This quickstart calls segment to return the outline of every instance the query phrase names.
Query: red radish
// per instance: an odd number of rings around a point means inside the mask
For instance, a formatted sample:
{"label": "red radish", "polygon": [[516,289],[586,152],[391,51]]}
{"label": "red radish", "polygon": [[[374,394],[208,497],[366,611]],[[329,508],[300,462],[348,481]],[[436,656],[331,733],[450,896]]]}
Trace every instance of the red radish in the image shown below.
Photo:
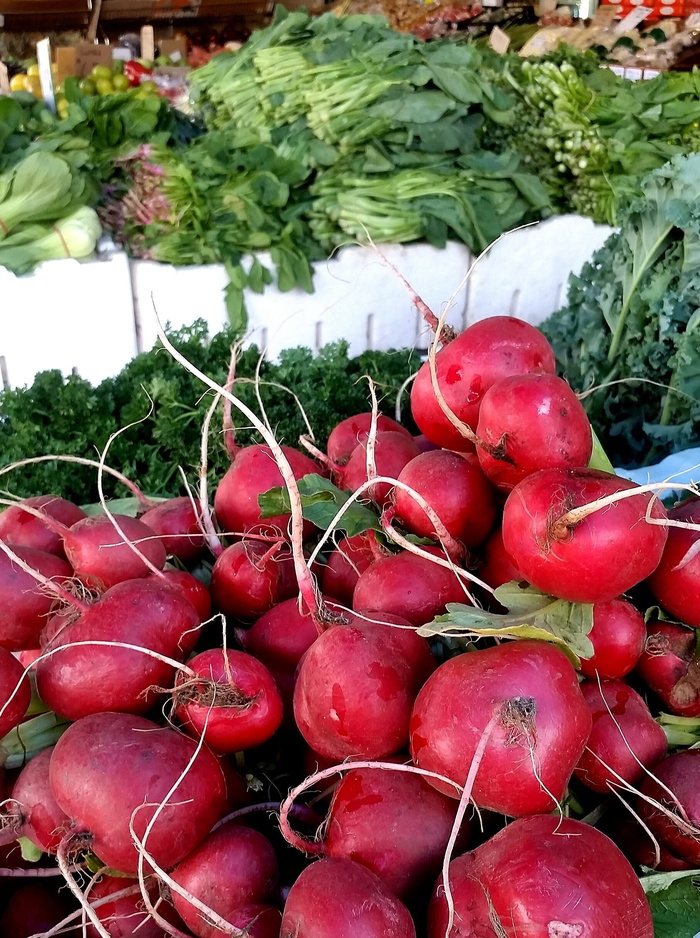
{"label": "red radish", "polygon": [[188,599],[174,590],[153,580],[144,579],[122,582],[111,588],[93,605],[86,608],[75,620],[64,626],[47,645],[43,652],[54,652],[36,664],[37,687],[42,700],[54,711],[71,720],[106,710],[146,713],[157,698],[157,687],[172,687],[175,670],[173,666],[140,651],[105,645],[77,645],[80,641],[122,642],[151,650],[172,659],[181,660],[194,647],[201,625],[196,610]]}
{"label": "red radish", "polygon": [[676,715],[687,717],[700,717],[700,651],[695,630],[688,629],[676,624],[663,622],[651,622],[647,627],[647,637],[644,650],[636,666],[636,672],[661,699],[666,709]]}
{"label": "red radish", "polygon": [[[451,570],[407,551],[402,551],[373,563],[360,577],[353,593],[353,609],[371,608],[382,614],[387,613],[400,616],[414,626],[418,627],[432,620],[435,616],[445,612],[447,603],[466,603],[468,600],[461,582]],[[444,558],[442,551],[437,548],[427,548],[428,552]]]}
{"label": "red radish", "polygon": [[418,434],[413,437],[414,441],[422,453],[436,450],[441,448],[432,442],[423,434]]}
{"label": "red radish", "polygon": [[[403,902],[410,903],[421,890],[431,887],[439,871],[455,819],[456,808],[455,801],[439,793],[419,775],[380,770],[354,769],[346,773],[335,790],[329,810],[322,847],[326,855],[356,860],[376,873]],[[468,828],[465,823],[461,832],[459,844],[465,850]]]}
{"label": "red radish", "polygon": [[186,772],[197,745],[185,735],[168,728],[161,728],[143,717],[126,714],[101,712],[82,718],[70,726],[56,744],[50,763],[50,782],[56,801],[73,821],[74,839],[92,850],[108,867],[126,874],[136,874],[138,866],[138,853],[128,828],[131,818],[137,836],[142,839],[147,825],[179,778],[183,777],[152,826],[145,848],[159,866],[168,868],[180,861],[198,845],[225,810],[226,798],[224,778],[215,756],[203,746]]}
{"label": "red radish", "polygon": [[[449,408],[463,422],[475,430],[482,400],[487,390],[498,381],[510,375],[556,373],[556,364],[554,354],[546,338],[530,324],[513,317],[499,316],[477,322],[438,352],[435,359],[439,387]],[[433,390],[429,362],[422,365],[411,389],[411,408],[414,419],[423,434],[434,443],[449,449],[472,451],[474,446],[456,430],[443,413]]]}
{"label": "red radish", "polygon": [[[700,550],[700,531],[675,527],[671,527],[661,561],[649,579],[649,586],[657,602],[673,617],[688,625],[700,628],[700,554],[692,552]],[[691,499],[684,502],[669,511],[668,515],[670,519],[697,524],[700,522],[700,499]]]}
{"label": "red radish", "polygon": [[689,863],[677,857],[669,851],[659,845],[632,815],[625,811],[624,815],[616,815],[611,826],[605,831],[620,848],[628,859],[634,864],[651,868],[661,872],[671,872],[689,870],[693,868]]}
{"label": "red radish", "polygon": [[[371,428],[372,414],[368,412],[349,417],[340,422],[331,432],[329,436],[326,449],[329,459],[338,466],[345,466],[356,447],[367,440]],[[408,431],[397,422],[386,416],[378,413],[376,426],[378,432],[397,432],[413,439]]]}
{"label": "red radish", "polygon": [[634,785],[645,776],[644,768],[651,768],[666,755],[667,741],[664,731],[654,719],[643,699],[625,682],[617,680],[585,681],[579,687],[592,714],[593,726],[588,742],[574,773],[583,784],[597,792],[608,793],[612,787],[620,787],[622,780]]}
{"label": "red radish", "polygon": [[325,858],[315,862],[303,871],[290,890],[283,914],[280,938],[390,938],[415,938],[415,927],[408,911],[378,876],[359,864],[347,859]]}
{"label": "red radish", "polygon": [[49,766],[54,746],[40,752],[25,765],[19,774],[13,787],[11,809],[19,814],[20,826],[16,835],[26,837],[41,850],[48,853],[55,853],[63,837],[69,829],[70,822],[55,800],[50,786],[49,775]]}
{"label": "red radish", "polygon": [[247,540],[238,542],[225,549],[216,560],[212,571],[210,590],[214,604],[221,612],[243,620],[256,619],[276,604],[297,594],[298,589],[291,552],[280,541],[272,547],[260,541]]}
{"label": "red radish", "polygon": [[[392,431],[383,431],[376,434],[374,456],[376,474],[395,479],[409,462],[421,453],[409,434]],[[367,452],[368,444],[366,440],[358,445],[352,453],[346,465],[339,474],[339,483],[343,488],[355,491],[368,481],[367,468]],[[368,494],[381,506],[387,506],[392,488],[391,483],[381,482],[369,487]]]}
{"label": "red radish", "polygon": [[665,807],[671,816],[650,804],[643,798],[638,798],[637,805],[638,813],[664,848],[696,868],[700,865],[700,749],[689,749],[669,756],[654,768],[654,777],[646,779],[640,789],[642,793]]}
{"label": "red radish", "polygon": [[[437,514],[451,536],[469,548],[476,546],[484,541],[492,529],[496,513],[495,493],[475,459],[445,450],[436,450],[418,455],[406,465],[397,479],[422,495]],[[436,533],[426,513],[405,489],[395,488],[394,499],[398,515],[408,530],[423,537],[436,538]]]}
{"label": "red radish", "polygon": [[[603,834],[587,824],[560,816],[540,816],[516,820],[475,850],[452,861],[449,870],[449,880],[454,903],[454,923],[448,932],[448,910],[442,878],[438,881],[429,910],[428,938],[492,938],[518,938],[530,935],[534,938],[653,938],[654,932],[650,908],[641,885],[633,869],[615,844]],[[600,887],[603,870],[604,888]]]}
{"label": "red radish", "polygon": [[152,572],[143,560],[124,540],[131,542],[144,557],[157,569],[163,569],[166,559],[165,548],[152,529],[137,519],[127,516],[114,514],[113,518],[123,533],[118,532],[109,518],[103,515],[87,517],[63,532],[63,542],[67,558],[79,578],[88,586],[105,590],[125,580],[149,576]]}
{"label": "red radish", "polygon": [[[233,462],[216,489],[214,504],[217,519],[226,532],[242,534],[258,527],[279,529],[285,535],[290,516],[286,514],[262,519],[258,499],[259,495],[284,484],[281,474],[269,447],[265,445],[255,445],[238,450]],[[281,450],[289,462],[295,478],[300,479],[306,475],[320,472],[318,465],[305,455],[290,447],[282,446]]]}
{"label": "red radish", "polygon": [[370,536],[366,532],[350,537],[342,538],[330,555],[321,575],[321,584],[324,594],[337,600],[344,605],[351,606],[353,592],[359,576],[375,561],[378,548],[374,548],[370,542]]}
{"label": "red radish", "polygon": [[4,897],[5,901],[0,914],[0,938],[26,938],[49,931],[72,910],[65,891],[59,891],[58,884],[46,882],[30,882],[22,884],[9,898]]}
{"label": "red radish", "polygon": [[483,397],[476,432],[484,446],[477,446],[478,459],[485,474],[498,489],[508,492],[520,481],[536,471],[549,468],[573,469],[588,466],[592,452],[592,432],[585,410],[576,395],[565,381],[551,374],[522,374],[505,378],[492,385]]}
{"label": "red radish", "polygon": [[211,617],[211,596],[209,591],[202,581],[187,571],[172,569],[164,569],[161,581],[186,596],[197,610],[200,621],[204,622]]}
{"label": "red radish", "polygon": [[[39,636],[46,623],[55,598],[51,595],[28,573],[23,570],[0,550],[0,647],[13,651],[39,647]],[[18,547],[13,549],[19,558],[45,577],[60,583],[70,578],[73,572],[70,566],[63,560],[53,555],[28,548]]]}
{"label": "red radish", "polygon": [[[110,895],[121,892],[131,886],[137,886],[137,891],[130,895],[121,897],[101,905],[95,910],[101,923],[112,938],[169,938],[168,933],[161,928],[144,908],[144,901],[138,886],[138,880],[122,877],[103,876],[91,889],[87,897],[89,903],[93,903]],[[167,903],[160,903],[157,910],[167,921],[176,926],[181,924],[179,917]],[[87,924],[87,938],[98,938],[98,933],[93,925]],[[151,887],[149,891],[151,901],[155,906],[157,899],[157,887]]]}
{"label": "red radish", "polygon": [[585,676],[592,678],[598,676],[604,679],[614,679],[623,677],[631,671],[638,661],[644,649],[646,638],[646,628],[643,616],[632,604],[620,598],[595,604],[593,608],[593,627],[588,636],[594,647],[594,655],[590,658],[581,660],[580,669]]}
{"label": "red radish", "polygon": [[167,554],[177,557],[182,563],[189,565],[197,561],[205,552],[205,539],[196,509],[189,497],[184,496],[166,500],[156,505],[140,516],[140,520],[160,536]]}
{"label": "red radish", "polygon": [[35,515],[22,510],[22,504],[39,510],[68,527],[86,517],[85,512],[72,502],[55,495],[47,495],[24,499],[15,506],[9,507],[0,513],[0,540],[12,545],[50,553],[65,559],[65,555],[61,535],[47,527],[42,520]]}
{"label": "red radish", "polygon": [[12,653],[0,647],[0,711],[0,740],[22,721],[31,701],[31,685],[28,677],[24,675],[24,668]]}
{"label": "red radish", "polygon": [[[313,643],[300,663],[294,695],[294,715],[300,732],[309,745],[323,755],[340,761],[350,756],[377,758],[397,752],[406,744],[411,706],[418,690],[435,666],[428,644],[411,629],[397,628],[353,617],[348,623],[331,626]],[[379,618],[405,625],[401,619],[369,612],[368,618]]]}
{"label": "red radish", "polygon": [[[444,662],[427,681],[415,700],[410,727],[410,748],[415,765],[464,784],[481,737],[492,718],[497,717],[473,786],[472,799],[477,806],[515,817],[553,811],[561,799],[590,734],[592,718],[581,693],[574,668],[561,650],[544,642],[523,640],[461,655]],[[446,794],[456,798],[453,788],[430,777],[427,781]]]}
{"label": "red radish", "polygon": [[[264,906],[274,900],[278,884],[278,865],[274,849],[265,836],[257,831],[229,821],[209,834],[206,839],[175,868],[171,875],[174,881],[224,919],[232,924],[236,924],[234,914],[246,906]],[[222,933],[219,927],[207,922],[203,914],[176,890],[171,889],[173,904],[188,928],[199,938],[220,938]],[[267,912],[267,916],[279,930],[280,917]],[[241,923],[237,926],[243,928],[251,921]]]}
{"label": "red radish", "polygon": [[233,753],[260,745],[272,736],[280,726],[283,712],[282,700],[272,675],[264,665],[251,655],[238,651],[214,649],[200,653],[188,662],[188,667],[203,677],[201,683],[181,672],[177,677],[174,696],[177,717],[189,733],[197,738],[203,735],[206,743],[216,753]]}
{"label": "red radish", "polygon": [[482,565],[478,567],[477,574],[482,580],[494,589],[506,583],[514,581],[520,581],[524,579],[514,564],[510,556],[505,549],[503,542],[502,529],[498,525],[480,550],[484,560]]}
{"label": "red radish", "polygon": [[[602,602],[615,598],[647,577],[658,565],[667,537],[667,526],[645,522],[645,515],[653,493],[647,492],[614,500],[615,495],[640,488],[633,483],[605,472],[586,469],[546,469],[529,476],[515,487],[506,500],[502,524],[504,547],[525,579],[539,590],[569,601],[588,603]],[[666,520],[666,511],[657,499],[651,510],[652,519]],[[590,504],[609,496],[612,502],[591,512]]]}

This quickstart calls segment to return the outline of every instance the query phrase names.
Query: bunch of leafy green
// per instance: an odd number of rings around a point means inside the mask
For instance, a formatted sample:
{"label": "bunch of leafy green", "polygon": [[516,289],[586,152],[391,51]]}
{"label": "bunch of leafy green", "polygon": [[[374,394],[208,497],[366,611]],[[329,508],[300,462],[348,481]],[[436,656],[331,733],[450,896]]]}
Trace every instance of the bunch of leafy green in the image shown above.
{"label": "bunch of leafy green", "polygon": [[569,304],[544,323],[543,330],[551,341],[566,378],[577,391],[589,391],[583,402],[614,465],[630,466],[648,464],[667,454],[700,442],[700,189],[700,153],[677,158],[649,174],[643,182],[644,195],[632,201],[622,216],[620,232],[613,234],[577,277],[571,277]]}
{"label": "bunch of leafy green", "polygon": [[[44,454],[65,454],[95,458],[115,430],[141,420],[116,438],[106,460],[154,495],[175,495],[183,491],[179,465],[193,481],[200,461],[201,428],[210,400],[200,382],[174,361],[164,349],[158,347],[133,359],[120,374],[95,386],[75,375],[64,378],[57,370],[39,374],[30,388],[0,391],[0,466]],[[393,415],[395,392],[420,363],[414,351],[366,352],[356,358],[349,358],[345,342],[324,347],[317,356],[302,348],[284,351],[278,363],[263,362],[260,369],[261,393],[270,424],[279,440],[293,446],[306,427],[290,393],[264,382],[275,382],[298,394],[321,447],[333,426],[343,418],[368,409],[369,395],[364,375],[370,375],[378,382],[382,411]],[[82,504],[97,501],[96,471],[67,463],[45,461],[5,475],[0,487],[22,496],[54,492]],[[219,382],[225,382],[233,330],[225,331],[207,340],[205,324],[200,321],[170,336],[177,347],[198,368]],[[236,394],[259,413],[253,382],[260,353],[253,347],[240,354],[237,373]],[[220,425],[212,426],[209,442],[210,478],[214,485],[230,464],[221,442]],[[255,432],[241,424],[235,438],[241,444],[260,442]],[[104,484],[108,496],[125,494],[109,476]]]}
{"label": "bunch of leafy green", "polygon": [[27,92],[16,92],[11,95],[0,97],[0,173],[13,166],[23,156],[25,151],[38,135],[52,130],[58,121],[43,102],[37,100],[35,96]]}

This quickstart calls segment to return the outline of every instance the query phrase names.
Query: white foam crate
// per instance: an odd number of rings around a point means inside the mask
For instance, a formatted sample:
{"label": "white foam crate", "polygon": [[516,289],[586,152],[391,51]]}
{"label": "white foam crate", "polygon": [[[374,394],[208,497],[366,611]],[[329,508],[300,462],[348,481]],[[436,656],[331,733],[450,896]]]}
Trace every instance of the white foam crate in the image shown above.
{"label": "white foam crate", "polygon": [[[4,362],[5,385],[29,385],[38,371],[57,367],[67,374],[74,370],[94,383],[117,373],[137,352],[151,348],[157,339],[156,316],[176,329],[202,317],[213,335],[227,325],[223,293],[227,278],[222,266],[176,268],[147,261],[130,261],[119,252],[100,260],[79,264],[72,260],[46,262],[30,276],[19,278],[0,268],[0,363]],[[460,330],[473,321],[495,315],[514,314],[537,325],[564,303],[569,273],[577,272],[612,230],[577,216],[561,216],[505,235],[477,264],[466,286],[463,281],[473,259],[463,245],[451,242],[443,251],[424,244],[382,245],[382,252],[438,316],[450,301],[447,321]],[[265,349],[267,357],[275,359],[284,348],[304,345],[316,351],[328,342],[346,338],[353,356],[367,349],[426,348],[430,334],[402,284],[371,248],[348,247],[315,267],[313,295],[298,289],[283,294],[271,285],[263,294],[245,293],[249,319],[247,342]],[[260,255],[261,262],[269,264],[269,256]]]}

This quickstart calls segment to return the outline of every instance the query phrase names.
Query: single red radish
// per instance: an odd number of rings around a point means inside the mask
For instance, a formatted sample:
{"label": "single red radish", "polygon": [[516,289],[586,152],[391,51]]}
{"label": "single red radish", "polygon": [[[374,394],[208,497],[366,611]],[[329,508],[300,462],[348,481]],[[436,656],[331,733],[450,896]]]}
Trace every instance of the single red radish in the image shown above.
{"label": "single red radish", "polygon": [[[38,648],[40,633],[46,624],[52,607],[56,599],[26,571],[22,569],[4,553],[0,550],[0,647],[13,651]],[[17,547],[12,550],[22,560],[41,575],[59,584],[69,579],[74,573],[66,561],[46,552],[37,551],[31,548]]]}
{"label": "single red radish", "polygon": [[369,540],[373,535],[364,532],[351,537],[342,538],[330,555],[321,575],[321,585],[324,594],[347,606],[351,605],[354,588],[361,574],[378,558],[379,548]]}
{"label": "single red radish", "polygon": [[140,520],[160,536],[167,554],[174,556],[187,565],[193,564],[204,555],[206,544],[197,510],[190,498],[185,496],[169,499],[159,503],[140,516]]}
{"label": "single red radish", "polygon": [[279,676],[286,676],[292,678],[303,655],[320,634],[305,605],[300,612],[298,598],[291,598],[275,605],[265,613],[248,629],[236,629],[236,637],[246,651],[257,658],[272,672],[279,684]]}
{"label": "single red radish", "polygon": [[24,882],[9,897],[5,894],[3,905],[0,912],[0,938],[29,938],[34,935],[44,933],[55,927],[71,910],[71,905],[64,891],[59,891],[58,884],[47,882]]}
{"label": "single red radish", "polygon": [[[201,627],[199,617],[192,603],[180,593],[153,580],[139,579],[119,583],[61,628],[44,648],[44,654],[53,653],[36,664],[37,687],[43,701],[54,711],[71,720],[105,710],[146,713],[158,697],[157,688],[171,688],[175,672],[175,665],[135,649],[119,647],[119,642],[150,650],[169,659],[182,660],[195,644]],[[82,646],[81,642],[99,642],[107,644]]]}
{"label": "single red radish", "polygon": [[[377,432],[375,440],[374,459],[376,475],[396,479],[409,462],[421,453],[409,434],[392,431]],[[367,463],[368,447],[368,439],[356,446],[345,466],[338,474],[338,484],[343,488],[355,491],[368,481]],[[368,495],[384,508],[389,502],[389,497],[392,487],[390,483],[380,481],[368,489]]]}
{"label": "single red radish", "polygon": [[201,622],[205,622],[211,617],[212,605],[210,592],[203,582],[189,572],[175,569],[165,569],[160,580],[189,599],[197,611]]}
{"label": "single red radish", "polygon": [[65,559],[65,554],[61,535],[51,529],[36,515],[22,510],[22,504],[37,509],[68,527],[86,517],[85,512],[72,502],[55,495],[46,495],[24,499],[15,506],[8,507],[0,513],[0,540],[17,547],[24,547],[52,554]]}
{"label": "single red radish", "polygon": [[[492,529],[496,513],[495,492],[474,458],[445,450],[436,450],[418,455],[404,467],[397,480],[422,495],[437,514],[450,535],[470,549],[484,541]],[[396,488],[393,496],[399,518],[408,530],[422,537],[436,538],[436,532],[425,512],[411,495],[403,488]]]}
{"label": "single red radish", "polygon": [[700,865],[700,749],[688,749],[669,756],[654,768],[653,776],[646,779],[640,788],[642,794],[654,800],[664,807],[666,811],[654,806],[646,798],[638,797],[636,810],[663,847],[696,868]]}
{"label": "single red radish", "polygon": [[[275,851],[267,838],[257,831],[234,822],[227,822],[208,835],[197,848],[179,863],[171,875],[174,881],[209,908],[231,924],[243,928],[252,920],[236,923],[234,919],[235,913],[246,907],[272,905],[278,886],[278,865]],[[201,911],[174,889],[171,890],[173,904],[188,928],[199,938],[220,938],[222,933],[219,927],[207,922]],[[279,912],[275,917],[268,912],[267,917],[274,922],[278,931],[280,922]]]}
{"label": "single red radish", "polygon": [[[198,845],[225,810],[226,794],[224,778],[216,758],[205,746],[195,756],[196,744],[191,739],[169,728],[161,728],[145,718],[129,714],[101,712],[80,719],[69,727],[57,743],[50,762],[50,781],[55,800],[73,822],[73,843],[92,850],[110,868],[126,874],[137,873],[139,855],[130,831],[130,822],[138,838],[142,840],[147,826],[158,811],[145,845],[147,851],[159,866],[168,868],[179,862]],[[164,807],[164,799],[181,777]]]}
{"label": "single red radish", "polygon": [[481,404],[476,432],[483,445],[476,446],[479,463],[489,480],[499,489],[506,492],[535,471],[551,468],[573,469],[588,466],[592,452],[592,433],[587,415],[577,396],[563,379],[550,374],[521,374],[505,378],[495,383],[486,391]]}
{"label": "single red radish", "polygon": [[350,756],[377,758],[397,752],[406,744],[411,707],[416,694],[435,666],[428,644],[399,618],[368,612],[366,617],[394,622],[405,627],[398,628],[353,616],[347,623],[330,626],[311,646],[300,662],[294,694],[294,715],[300,732],[309,745],[323,755],[340,761]]}
{"label": "single red radish", "polygon": [[[449,868],[449,880],[454,906],[453,925],[448,928],[449,914],[442,878],[438,881],[429,910],[428,938],[492,938],[519,938],[526,935],[539,938],[653,938],[654,932],[651,911],[638,877],[617,846],[607,837],[588,824],[560,816],[541,816],[517,819],[475,850],[452,861]],[[603,869],[605,886],[600,888]]]}
{"label": "single red radish", "polygon": [[[353,609],[372,608],[378,612],[400,616],[416,628],[445,612],[447,603],[464,603],[469,602],[460,580],[451,570],[407,551],[401,551],[376,562],[364,571],[356,584],[353,596]],[[444,558],[444,554],[437,548],[427,548],[428,552]]]}
{"label": "single red radish", "polygon": [[54,798],[49,779],[49,766],[54,746],[40,752],[23,767],[16,780],[12,790],[12,802],[9,807],[17,816],[18,821],[17,836],[26,837],[37,847],[44,852],[55,853],[62,839],[69,830],[70,822]]}
{"label": "single red radish", "polygon": [[[504,546],[524,578],[539,590],[572,602],[597,603],[615,598],[646,578],[658,565],[667,539],[667,527],[662,524],[648,523],[645,518],[653,493],[641,490],[639,494],[625,495],[641,488],[631,482],[601,471],[586,469],[546,469],[528,476],[513,489],[505,504],[502,527]],[[651,507],[651,518],[666,521],[666,510],[657,498]]]}
{"label": "single red radish", "polygon": [[654,719],[642,697],[621,680],[583,681],[579,688],[592,714],[593,725],[587,744],[574,772],[575,776],[590,789],[607,794],[613,788],[620,787],[622,782],[635,784],[645,777],[645,768],[653,768],[667,753],[667,741],[664,731]]}
{"label": "single red radish", "polygon": [[293,559],[289,549],[280,541],[271,547],[266,543],[254,540],[244,540],[227,547],[217,559],[212,570],[210,593],[215,606],[222,612],[242,620],[254,620],[270,609],[274,605],[297,594],[298,590]]}
{"label": "single red radish", "polygon": [[636,666],[636,672],[661,699],[665,707],[673,714],[686,717],[700,717],[700,650],[695,630],[671,623],[651,621],[647,627],[647,636],[643,652]]}
{"label": "single red radish", "polygon": [[[513,317],[498,316],[476,322],[435,355],[438,385],[448,406],[458,419],[474,430],[477,425],[480,406],[486,391],[497,381],[512,375],[527,374],[556,374],[556,362],[551,346],[541,332],[529,324]],[[437,445],[461,451],[472,451],[473,446],[449,421],[442,411],[433,389],[429,361],[421,367],[411,389],[411,409],[415,422],[426,437]]]}
{"label": "single red radish", "polygon": [[478,577],[494,589],[509,582],[524,580],[523,576],[515,566],[503,543],[502,528],[498,525],[480,550],[484,562],[477,569]]}
{"label": "single red radish", "polygon": [[31,701],[32,692],[29,678],[24,673],[24,668],[11,652],[0,646],[0,740],[15,727],[22,722]]}
{"label": "single red radish", "polygon": [[79,578],[90,587],[105,590],[125,580],[149,576],[153,572],[144,561],[143,556],[159,571],[164,567],[166,559],[165,548],[153,530],[141,521],[128,516],[116,514],[112,516],[122,532],[118,532],[111,520],[106,515],[98,515],[85,518],[63,531],[63,543],[67,558]]}
{"label": "single red radish", "polygon": [[[372,414],[368,412],[349,417],[340,422],[331,432],[329,436],[326,449],[329,459],[338,466],[345,466],[356,447],[367,440],[371,428]],[[396,432],[412,438],[410,433],[397,422],[386,416],[378,413],[376,426],[378,432]]]}
{"label": "single red radish", "polygon": [[647,633],[643,616],[631,603],[623,599],[618,598],[601,603],[596,603],[593,608],[593,627],[588,636],[594,648],[594,655],[587,659],[581,659],[580,669],[585,676],[591,678],[598,676],[603,679],[614,679],[623,677],[635,667],[644,649]]}
{"label": "single red radish", "polygon": [[[215,512],[219,523],[226,532],[242,534],[260,527],[267,529],[275,528],[286,534],[290,516],[286,514],[263,519],[257,497],[273,488],[283,486],[284,482],[271,451],[267,445],[255,445],[238,450],[233,462],[216,489],[214,504]],[[318,465],[307,456],[290,447],[282,446],[281,450],[289,462],[294,476],[297,480],[306,475],[320,472]],[[309,531],[313,530],[313,526],[309,526]]]}
{"label": "single red radish", "polygon": [[[661,560],[649,578],[648,584],[655,599],[670,615],[688,625],[700,628],[700,530],[671,527]],[[700,499],[689,499],[668,512],[669,519],[698,525],[700,521]]]}
{"label": "single red radish", "polygon": [[626,812],[609,819],[613,822],[607,826],[604,832],[617,844],[630,862],[638,866],[644,866],[662,872],[673,872],[693,869],[692,865],[677,857],[658,842],[630,813]]}
{"label": "single red radish", "polygon": [[280,938],[390,938],[416,938],[415,926],[408,911],[378,876],[360,864],[347,859],[327,858],[314,862],[302,872],[290,890],[283,914]]}
{"label": "single red radish", "polygon": [[[477,806],[515,817],[553,811],[561,799],[591,731],[592,717],[579,688],[576,673],[566,655],[553,645],[525,639],[461,655],[444,662],[426,682],[416,698],[410,723],[410,748],[415,765],[464,784],[482,734],[492,718],[497,717],[475,780],[471,798]],[[431,778],[427,781],[453,798],[456,791],[446,784]]]}
{"label": "single red radish", "polygon": [[174,696],[176,715],[188,733],[196,738],[203,735],[206,743],[216,753],[233,753],[260,745],[272,736],[280,726],[283,713],[282,699],[272,675],[264,665],[250,654],[238,651],[213,649],[201,653],[188,661],[188,668],[202,678],[201,682],[189,675],[182,672],[177,676]]}

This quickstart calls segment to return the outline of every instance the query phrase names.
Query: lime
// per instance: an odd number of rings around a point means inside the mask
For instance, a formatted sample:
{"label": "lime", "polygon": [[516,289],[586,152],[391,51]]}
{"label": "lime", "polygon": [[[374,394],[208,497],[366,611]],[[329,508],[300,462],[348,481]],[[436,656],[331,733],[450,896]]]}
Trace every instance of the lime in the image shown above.
{"label": "lime", "polygon": [[158,94],[158,86],[154,81],[148,80],[141,82],[140,86],[140,90],[147,94]]}
{"label": "lime", "polygon": [[125,75],[121,74],[115,74],[112,79],[112,84],[114,91],[121,92],[126,91],[130,87],[129,82]]}
{"label": "lime", "polygon": [[97,93],[100,95],[105,95],[112,94],[115,89],[112,80],[109,78],[98,78],[95,83]]}
{"label": "lime", "polygon": [[78,88],[81,92],[86,95],[91,96],[95,95],[97,91],[95,82],[90,78],[85,78],[80,81]]}
{"label": "lime", "polygon": [[95,65],[90,73],[90,77],[96,81],[101,79],[104,80],[110,80],[112,77],[112,70],[109,66],[103,65]]}

